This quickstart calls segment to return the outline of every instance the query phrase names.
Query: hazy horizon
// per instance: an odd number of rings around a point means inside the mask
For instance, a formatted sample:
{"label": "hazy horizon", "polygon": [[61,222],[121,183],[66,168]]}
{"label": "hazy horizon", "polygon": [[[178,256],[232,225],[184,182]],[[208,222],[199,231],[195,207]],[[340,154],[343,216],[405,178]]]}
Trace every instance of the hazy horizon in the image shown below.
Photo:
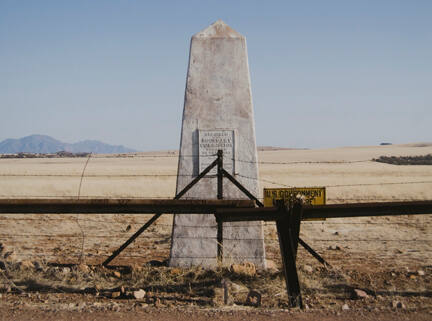
{"label": "hazy horizon", "polygon": [[179,145],[190,37],[220,18],[247,39],[255,117],[257,145],[291,148],[319,148],[353,146],[371,146],[386,142],[397,144],[432,142],[432,78],[432,1],[409,2],[396,0],[348,2],[342,0],[300,2],[219,1],[215,3],[162,1],[153,3],[137,2],[107,2],[9,1],[0,1],[0,110],[4,115],[0,121],[0,140],[38,134],[47,135],[64,142],[71,143],[88,139],[115,145],[122,145],[142,151],[178,149]]}
{"label": "hazy horizon", "polygon": [[[280,149],[307,150],[330,149],[357,147],[367,147],[380,146],[381,143],[388,143],[390,142],[382,142],[375,145],[346,145],[342,146],[322,147],[309,148],[305,147],[276,146],[274,145],[257,145],[257,149],[264,149],[268,148],[269,150],[273,149]],[[131,147],[127,144],[111,144],[110,142],[97,140],[88,139],[84,139],[79,141],[63,141],[51,136],[39,134],[34,134],[26,136],[15,138],[9,138],[2,140],[0,140],[0,144],[9,139],[21,139],[30,137],[35,136],[46,136],[50,138],[54,139],[62,143],[69,144],[74,144],[94,141],[100,143],[109,145],[113,147],[124,147],[129,149]],[[168,149],[160,149],[142,150],[138,150],[127,152],[123,152],[121,153],[153,152],[174,151],[178,151],[180,148],[170,148]],[[389,143],[392,145],[420,145],[425,144],[424,148],[425,147],[431,146],[432,142],[425,141],[419,142],[412,142],[397,144],[399,143]]]}

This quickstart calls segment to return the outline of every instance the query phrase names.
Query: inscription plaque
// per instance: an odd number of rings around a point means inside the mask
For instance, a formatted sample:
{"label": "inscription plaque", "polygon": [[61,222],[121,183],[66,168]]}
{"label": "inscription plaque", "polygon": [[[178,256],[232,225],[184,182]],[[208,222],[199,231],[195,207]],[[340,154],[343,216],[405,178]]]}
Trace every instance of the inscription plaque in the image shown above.
{"label": "inscription plaque", "polygon": [[[218,150],[223,150],[223,166],[225,170],[231,174],[234,174],[234,153],[235,149],[234,138],[234,130],[199,130],[198,134],[199,146],[199,172],[201,172],[207,167],[216,159]],[[209,175],[217,175],[217,169],[215,166],[209,173]]]}

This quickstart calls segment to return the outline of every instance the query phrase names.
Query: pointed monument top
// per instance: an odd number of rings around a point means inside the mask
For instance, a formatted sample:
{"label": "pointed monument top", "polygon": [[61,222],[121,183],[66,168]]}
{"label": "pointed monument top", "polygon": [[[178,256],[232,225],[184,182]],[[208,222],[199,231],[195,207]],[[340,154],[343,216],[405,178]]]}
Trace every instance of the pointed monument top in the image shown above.
{"label": "pointed monument top", "polygon": [[241,34],[234,30],[221,20],[218,20],[203,30],[194,35],[193,38],[240,38],[244,37]]}

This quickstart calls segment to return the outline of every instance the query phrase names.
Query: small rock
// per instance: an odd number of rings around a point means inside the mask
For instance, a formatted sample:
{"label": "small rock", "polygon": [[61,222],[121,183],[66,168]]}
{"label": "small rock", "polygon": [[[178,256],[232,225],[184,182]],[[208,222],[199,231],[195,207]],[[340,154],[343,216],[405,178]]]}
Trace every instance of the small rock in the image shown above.
{"label": "small rock", "polygon": [[245,304],[248,305],[252,306],[257,307],[261,306],[261,295],[258,291],[252,290],[248,293]]}
{"label": "small rock", "polygon": [[332,233],[335,235],[339,235],[339,232],[335,231],[337,232]]}
{"label": "small rock", "polygon": [[313,271],[313,267],[309,265],[304,265],[303,268],[304,271],[308,273],[312,273]]}
{"label": "small rock", "polygon": [[120,278],[121,278],[121,273],[118,271],[114,271],[113,274],[115,277]]}
{"label": "small rock", "polygon": [[138,291],[134,291],[133,294],[134,298],[137,299],[143,299],[145,297],[146,293],[143,289],[139,289]]}
{"label": "small rock", "polygon": [[62,269],[62,273],[65,274],[71,273],[70,272],[70,268],[68,267],[63,267]]}
{"label": "small rock", "polygon": [[232,264],[230,268],[231,272],[238,274],[241,274],[249,276],[255,276],[256,274],[256,268],[254,264],[250,262],[245,262],[241,264]]}
{"label": "small rock", "polygon": [[418,270],[417,273],[419,276],[424,276],[425,274],[426,273],[422,270]]}
{"label": "small rock", "polygon": [[330,250],[340,250],[342,249],[338,246],[336,245],[332,245],[327,248]]}
{"label": "small rock", "polygon": [[117,298],[121,296],[121,292],[120,291],[116,291],[111,293],[111,298]]}
{"label": "small rock", "polygon": [[392,301],[392,305],[391,303],[392,308],[399,309],[405,309],[406,307],[402,302],[398,301],[394,300],[396,301]]}
{"label": "small rock", "polygon": [[411,279],[415,280],[417,278],[416,275],[412,274],[408,277]]}
{"label": "small rock", "polygon": [[369,297],[368,295],[365,291],[358,289],[354,289],[352,295],[353,299],[364,299]]}
{"label": "small rock", "polygon": [[125,294],[125,290],[124,286],[121,286],[120,288],[120,292],[123,294]]}
{"label": "small rock", "polygon": [[342,310],[346,311],[351,309],[349,308],[348,304],[344,304],[342,307]]}

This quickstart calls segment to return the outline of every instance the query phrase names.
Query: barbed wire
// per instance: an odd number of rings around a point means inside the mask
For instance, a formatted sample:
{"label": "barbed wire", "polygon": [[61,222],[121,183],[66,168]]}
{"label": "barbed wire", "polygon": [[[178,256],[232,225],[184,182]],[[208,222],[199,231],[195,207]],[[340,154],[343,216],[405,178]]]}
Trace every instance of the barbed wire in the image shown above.
{"label": "barbed wire", "polygon": [[[197,154],[191,155],[185,154],[187,155],[178,154],[178,152],[173,152],[173,154],[164,155],[158,154],[148,154],[144,155],[136,154],[116,154],[112,155],[100,154],[92,154],[92,158],[101,159],[124,158],[130,158],[128,159],[137,158],[187,158],[210,157],[216,157],[218,154],[202,155]],[[57,159],[74,158],[79,159],[88,157],[88,155],[84,156],[59,157],[54,155],[53,153],[52,157],[43,155],[31,154],[20,156],[17,154],[0,154],[0,159],[33,159],[37,158],[38,159]]]}
{"label": "barbed wire", "polygon": [[372,160],[355,160],[351,161],[347,160],[323,161],[292,161],[282,162],[266,161],[262,161],[244,160],[236,158],[232,158],[224,157],[224,160],[230,160],[236,162],[247,163],[251,164],[276,165],[286,165],[307,164],[348,164],[357,163],[372,162]]}
{"label": "barbed wire", "polygon": [[[21,257],[50,257],[61,258],[63,257],[59,255],[54,253],[54,254],[37,253],[29,252],[22,252],[18,253],[14,253],[14,256]],[[108,253],[100,254],[87,253],[85,256],[95,258],[106,258],[107,255],[109,255]],[[121,258],[138,258],[146,260],[148,259],[146,258],[141,255],[131,255],[123,254],[123,252]],[[73,257],[80,257],[80,254],[70,253],[67,254],[62,256]],[[153,255],[153,257],[161,257],[161,255]]]}
{"label": "barbed wire", "polygon": [[[106,196],[100,195],[92,196],[86,195],[88,196],[80,196],[80,199],[117,199],[122,200],[135,199],[144,200],[161,199],[166,200],[164,199],[173,200],[173,195],[167,196],[153,196],[149,197],[131,196],[118,196],[112,195]],[[57,199],[76,200],[76,195],[18,195],[9,195],[3,194],[5,195],[0,195],[0,199],[17,199],[21,198],[36,199],[44,198],[53,199]],[[193,199],[200,200],[203,198],[186,197],[182,197],[183,200]]]}
{"label": "barbed wire", "polygon": [[[107,154],[92,154],[92,158],[99,159],[126,158],[132,159],[135,158],[184,158],[217,157],[217,154],[188,154],[184,155],[177,152],[168,152],[169,154],[123,154],[105,155]],[[346,164],[357,163],[370,162],[374,160],[352,160],[354,161],[346,160],[318,161],[290,161],[280,162],[268,161],[248,160],[223,156],[224,160],[231,160],[236,162],[256,164],[290,165],[297,164]],[[29,153],[28,156],[21,157],[17,155],[0,155],[0,159],[29,159],[33,158],[48,159],[57,159],[70,158],[72,157],[57,157],[53,155],[52,157],[42,155],[34,154]],[[74,156],[73,158],[84,158]]]}
{"label": "barbed wire", "polygon": [[432,242],[432,239],[308,239],[308,241],[313,242]]}
{"label": "barbed wire", "polygon": [[365,186],[372,186],[391,185],[395,185],[414,184],[431,184],[432,182],[432,181],[410,181],[406,182],[390,182],[372,183],[368,183],[348,184],[325,185],[326,188],[343,187]]}
{"label": "barbed wire", "polygon": [[[342,187],[368,186],[394,185],[415,184],[428,184],[432,183],[432,181],[410,181],[406,182],[391,182],[369,183],[346,184],[324,185],[323,187],[329,188]],[[283,183],[255,177],[247,176],[237,173],[236,176],[237,176],[253,180],[267,182],[272,184],[286,187],[290,188],[294,188],[296,186],[288,185],[287,185]]]}
{"label": "barbed wire", "polygon": [[375,201],[373,202],[389,201],[401,202],[410,201],[422,201],[426,199],[422,198],[399,198],[391,197],[387,198],[365,197],[359,197],[355,198],[327,198],[326,201],[330,201],[331,202],[335,201],[339,202],[344,201]]}
{"label": "barbed wire", "polygon": [[[17,237],[25,237],[40,238],[38,237],[45,238],[79,238],[83,237],[79,234],[15,234],[12,236]],[[123,238],[127,238],[131,235],[126,234],[126,231],[125,234],[111,234],[95,235],[91,235],[87,234],[86,233],[85,238],[89,239],[96,238],[105,238],[110,237]],[[151,236],[147,235],[141,240],[150,239],[160,239],[163,237],[159,236]],[[10,239],[11,235],[9,234],[0,234],[0,239],[6,239],[6,238]],[[80,250],[81,248],[81,243],[79,246]]]}
{"label": "barbed wire", "polygon": [[[85,178],[98,177],[115,177],[119,178],[136,177],[170,177],[185,176],[190,177],[194,174],[179,174],[181,175],[175,174],[88,174],[83,177]],[[0,174],[0,177],[81,177],[81,174],[75,174]]]}

